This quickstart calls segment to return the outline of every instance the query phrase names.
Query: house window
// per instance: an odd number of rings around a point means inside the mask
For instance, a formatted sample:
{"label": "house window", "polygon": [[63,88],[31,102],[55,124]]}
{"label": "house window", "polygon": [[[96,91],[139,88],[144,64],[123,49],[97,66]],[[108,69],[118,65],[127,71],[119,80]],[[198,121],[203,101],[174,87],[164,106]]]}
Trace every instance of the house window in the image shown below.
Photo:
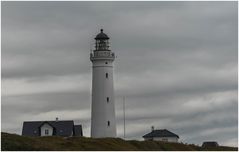
{"label": "house window", "polygon": [[108,64],[108,62],[105,62],[105,64]]}
{"label": "house window", "polygon": [[109,103],[109,97],[107,97],[107,103]]}
{"label": "house window", "polygon": [[110,126],[110,121],[109,122],[108,120],[107,125]]}
{"label": "house window", "polygon": [[45,129],[45,135],[49,135],[49,130],[47,129]]}
{"label": "house window", "polygon": [[108,73],[106,73],[106,78],[108,78]]}

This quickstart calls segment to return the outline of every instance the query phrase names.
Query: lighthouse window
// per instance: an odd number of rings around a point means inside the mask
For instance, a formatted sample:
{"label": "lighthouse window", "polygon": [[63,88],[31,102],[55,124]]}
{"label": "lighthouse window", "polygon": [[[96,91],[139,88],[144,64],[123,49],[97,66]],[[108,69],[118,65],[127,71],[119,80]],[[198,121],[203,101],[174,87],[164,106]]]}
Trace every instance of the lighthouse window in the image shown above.
{"label": "lighthouse window", "polygon": [[107,104],[109,101],[109,97],[107,97]]}
{"label": "lighthouse window", "polygon": [[106,73],[106,78],[108,78],[108,73]]}
{"label": "lighthouse window", "polygon": [[109,122],[108,120],[107,125],[110,126],[110,121]]}

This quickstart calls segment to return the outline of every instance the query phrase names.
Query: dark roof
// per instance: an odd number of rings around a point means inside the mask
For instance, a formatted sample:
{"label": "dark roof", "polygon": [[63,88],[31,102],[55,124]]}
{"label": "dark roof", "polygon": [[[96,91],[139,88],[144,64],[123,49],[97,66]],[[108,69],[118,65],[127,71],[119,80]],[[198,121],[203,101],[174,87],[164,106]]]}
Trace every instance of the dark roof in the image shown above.
{"label": "dark roof", "polygon": [[143,138],[158,137],[175,137],[179,138],[179,136],[178,135],[171,132],[166,129],[161,129],[163,130],[154,130],[151,132],[143,136]]}
{"label": "dark roof", "polygon": [[40,128],[43,124],[47,123],[52,126],[55,130],[55,135],[62,136],[71,136],[74,128],[74,124],[73,120],[68,120],[66,121],[34,121],[24,122],[23,125],[22,135],[29,136],[39,136],[40,134]]}
{"label": "dark roof", "polygon": [[75,136],[83,136],[82,127],[82,125],[76,125],[74,126]]}
{"label": "dark roof", "polygon": [[101,29],[101,31],[95,38],[95,40],[100,40],[101,38],[101,40],[105,39],[106,40],[110,38],[104,33],[103,34],[103,29]]}
{"label": "dark roof", "polygon": [[216,147],[220,145],[215,141],[205,141],[207,142],[203,142],[202,147]]}

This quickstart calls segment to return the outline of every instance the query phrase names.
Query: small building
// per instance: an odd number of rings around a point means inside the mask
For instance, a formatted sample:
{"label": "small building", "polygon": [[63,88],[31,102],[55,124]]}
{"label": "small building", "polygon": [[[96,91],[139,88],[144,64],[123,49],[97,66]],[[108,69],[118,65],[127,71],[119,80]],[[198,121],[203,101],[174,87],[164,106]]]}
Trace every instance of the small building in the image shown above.
{"label": "small building", "polygon": [[23,123],[22,135],[25,136],[61,136],[65,137],[76,136],[83,136],[82,127],[81,125],[74,125],[74,124],[73,120],[59,121],[58,122],[58,118],[56,121],[27,121]]}
{"label": "small building", "polygon": [[149,133],[143,136],[144,140],[162,141],[169,142],[178,142],[179,136],[177,134],[173,133],[166,129],[156,130],[153,129],[153,127],[152,127],[152,131]]}
{"label": "small building", "polygon": [[218,147],[220,145],[215,141],[205,141],[207,142],[203,142],[202,147],[205,147],[203,148],[208,147]]}

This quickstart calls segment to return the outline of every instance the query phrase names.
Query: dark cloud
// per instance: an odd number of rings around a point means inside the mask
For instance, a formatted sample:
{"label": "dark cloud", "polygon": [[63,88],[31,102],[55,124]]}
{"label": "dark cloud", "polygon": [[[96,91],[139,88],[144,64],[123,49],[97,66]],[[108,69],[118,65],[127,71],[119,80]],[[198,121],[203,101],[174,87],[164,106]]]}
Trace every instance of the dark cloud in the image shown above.
{"label": "dark cloud", "polygon": [[237,40],[237,2],[231,2],[2,2],[2,9],[2,131],[21,133],[22,122],[26,120],[51,120],[58,116],[61,119],[73,119],[78,123],[82,123],[84,127],[84,135],[89,136],[90,127],[91,63],[89,59],[89,54],[94,42],[94,36],[98,33],[100,28],[104,28],[105,32],[110,36],[111,48],[116,54],[114,75],[115,83],[117,125],[118,134],[121,138],[123,134],[122,117],[122,97],[126,95],[127,115],[127,138],[132,139],[143,139],[140,137],[149,131],[152,124],[157,128],[167,128],[179,134],[182,142],[200,144],[205,140],[217,140],[221,144],[237,146],[237,67]]}

